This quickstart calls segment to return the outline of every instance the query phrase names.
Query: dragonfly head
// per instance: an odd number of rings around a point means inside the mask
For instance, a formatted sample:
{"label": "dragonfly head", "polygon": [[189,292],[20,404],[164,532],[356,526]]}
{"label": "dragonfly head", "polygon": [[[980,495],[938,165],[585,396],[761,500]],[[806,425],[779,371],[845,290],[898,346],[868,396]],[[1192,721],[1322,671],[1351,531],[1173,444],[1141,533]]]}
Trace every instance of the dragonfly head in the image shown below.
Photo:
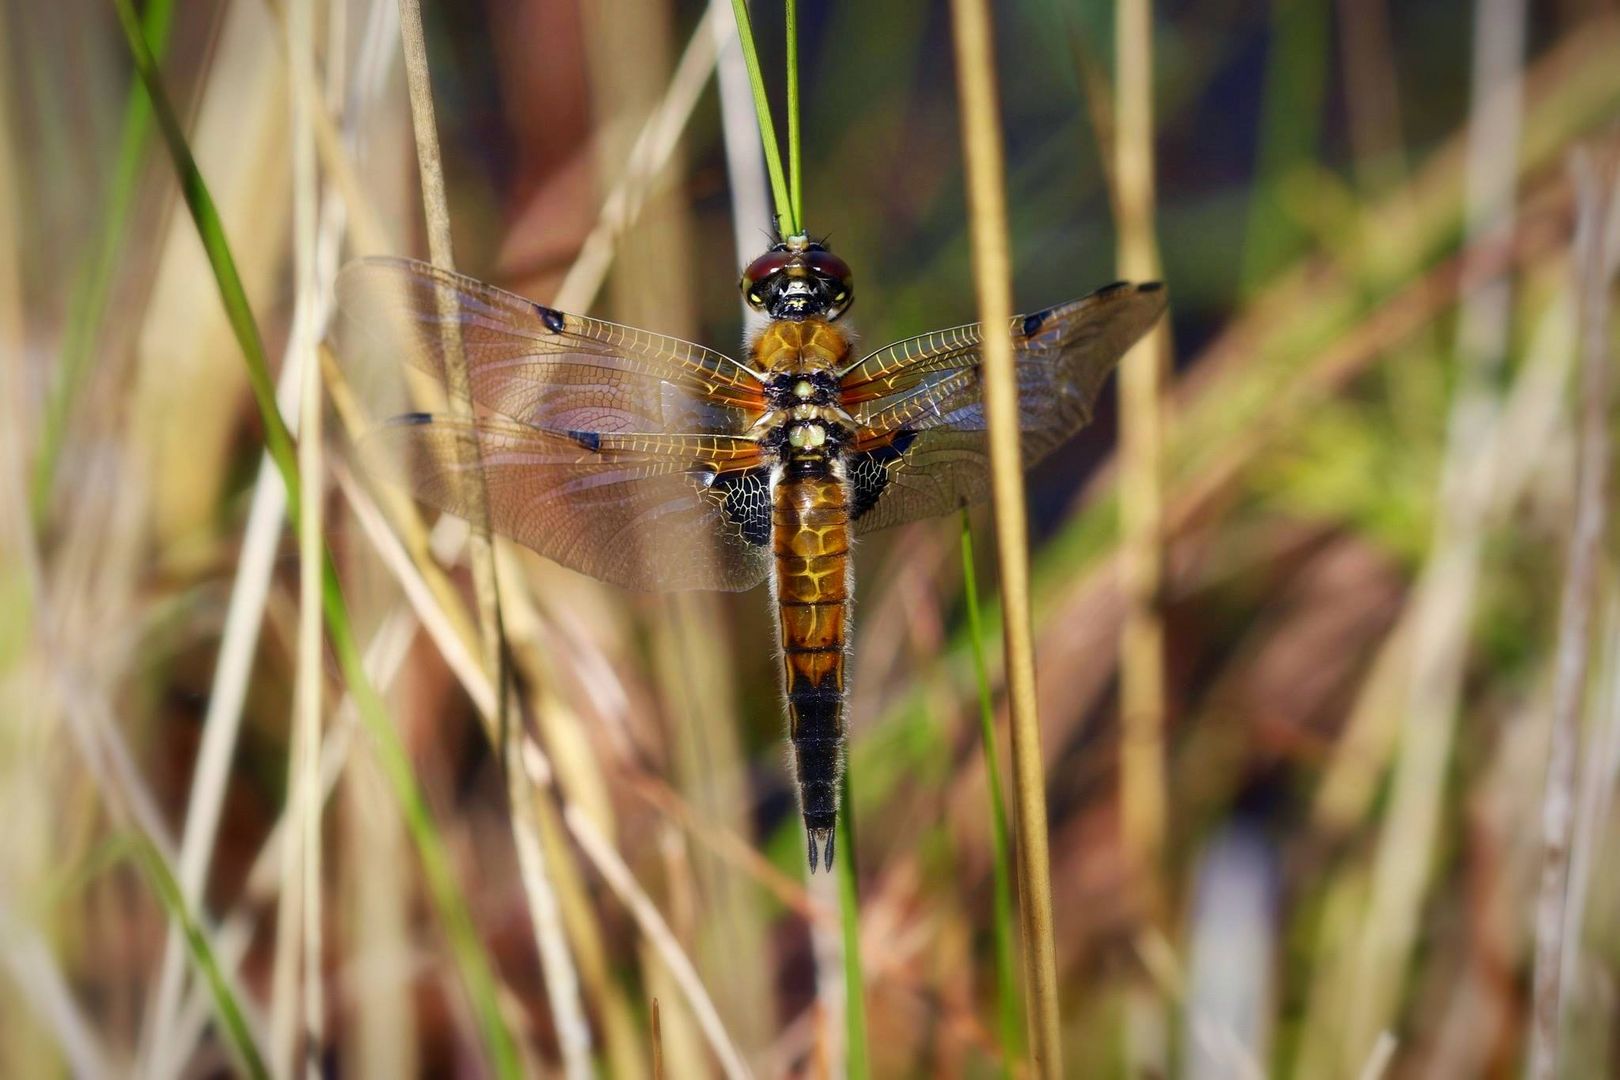
{"label": "dragonfly head", "polygon": [[848,265],[821,243],[800,234],[774,243],[768,251],[751,263],[742,276],[739,286],[748,305],[772,318],[800,320],[812,318],[835,320],[843,314],[854,299],[852,275]]}

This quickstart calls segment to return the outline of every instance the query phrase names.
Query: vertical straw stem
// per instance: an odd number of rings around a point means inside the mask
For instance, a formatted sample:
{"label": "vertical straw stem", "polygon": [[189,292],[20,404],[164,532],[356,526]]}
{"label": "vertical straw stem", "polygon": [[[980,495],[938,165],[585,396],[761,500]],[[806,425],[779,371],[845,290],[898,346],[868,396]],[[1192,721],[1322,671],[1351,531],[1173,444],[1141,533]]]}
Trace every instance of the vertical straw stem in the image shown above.
{"label": "vertical straw stem", "polygon": [[[1163,617],[1160,602],[1164,565],[1162,448],[1163,378],[1166,331],[1162,322],[1124,357],[1120,372],[1121,430],[1120,520],[1122,535],[1121,576],[1127,609],[1121,626],[1121,815],[1122,841],[1137,905],[1150,922],[1161,916],[1158,877],[1166,819],[1163,733],[1165,714]],[[1152,0],[1119,0],[1116,17],[1117,89],[1115,97],[1115,164],[1119,275],[1127,279],[1151,279],[1160,273],[1153,221],[1155,197],[1152,90]]]}
{"label": "vertical straw stem", "polygon": [[[980,725],[991,814],[993,870],[993,939],[1000,1033],[1004,1058],[1008,1065],[1022,1056],[1023,1044],[1019,1022],[1019,1005],[1012,936],[1013,903],[1011,835],[1006,809],[996,737],[993,701],[985,649],[969,515],[965,509],[961,512],[962,534],[961,542],[964,592],[980,711]],[[1011,1068],[1003,1068],[1004,1075],[1010,1075]]]}
{"label": "vertical straw stem", "polygon": [[299,655],[296,684],[298,817],[302,824],[300,872],[303,944],[302,1010],[307,1060],[318,1074],[322,1048],[324,1007],[321,958],[323,953],[321,898],[322,871],[320,762],[322,737],[322,690],[325,679],[321,608],[323,477],[323,424],[320,368],[316,355],[320,298],[317,264],[319,196],[312,116],[320,103],[310,100],[315,84],[313,65],[315,53],[314,0],[298,0],[292,5],[288,55],[293,65],[306,74],[294,89],[293,161],[295,194],[297,291],[301,300],[302,404],[299,439],[300,473],[307,479],[302,494],[299,539],[300,565]]}
{"label": "vertical straw stem", "polygon": [[294,71],[291,126],[294,203],[295,307],[292,344],[301,363],[298,465],[304,480],[297,517],[300,566],[298,640],[293,733],[287,797],[290,842],[278,913],[273,1055],[279,1074],[306,1072],[300,1063],[320,1060],[323,1005],[321,975],[321,806],[319,769],[323,664],[322,645],[322,440],[320,374],[314,353],[320,297],[315,279],[318,198],[310,96],[313,85],[313,0],[297,0],[289,6],[287,60]]}
{"label": "vertical straw stem", "polygon": [[1062,1068],[1044,779],[1035,682],[1024,493],[1018,422],[1018,401],[1011,338],[1007,330],[1011,320],[1010,256],[991,22],[986,0],[953,0],[952,8],[974,267],[984,345],[983,376],[1004,621],[1003,627],[1011,722],[1025,969],[1032,1031],[1033,1071],[1038,1077],[1061,1076]]}
{"label": "vertical straw stem", "polygon": [[784,175],[780,151],[752,31],[746,0],[731,0],[740,42],[751,85],[776,210],[778,230],[784,235],[797,235],[801,227]]}
{"label": "vertical straw stem", "polygon": [[[452,238],[419,0],[399,0],[401,33],[430,257],[436,268],[454,270]],[[498,588],[489,532],[486,492],[477,442],[469,439],[457,443],[458,451],[473,467],[467,492],[470,502],[466,516],[471,525],[469,558],[478,606],[485,664],[497,695],[497,718],[506,723],[506,681]],[[448,407],[451,415],[460,420],[473,419],[469,378],[457,325],[458,303],[451,289],[440,287],[437,291],[443,337]]]}
{"label": "vertical straw stem", "polygon": [[799,105],[798,0],[786,0],[785,9],[786,33],[786,73],[787,101],[789,201],[791,215],[795,233],[803,228],[802,164],[800,114]]}
{"label": "vertical straw stem", "polygon": [[1535,910],[1535,948],[1530,1056],[1527,1074],[1530,1080],[1550,1080],[1557,1075],[1561,1028],[1565,921],[1582,704],[1585,699],[1592,637],[1591,624],[1607,515],[1609,392],[1608,288],[1615,269],[1615,240],[1607,235],[1616,219],[1613,174],[1602,177],[1588,156],[1579,153],[1572,162],[1577,199],[1575,288],[1579,291],[1580,411],[1576,466],[1575,506],[1559,620],[1549,750],[1542,813],[1542,853],[1539,894]]}
{"label": "vertical straw stem", "polygon": [[[512,827],[526,899],[549,1000],[555,1016],[566,1074],[573,1079],[590,1075],[590,1032],[580,1004],[578,977],[561,930],[558,903],[536,826],[538,792],[512,758],[520,742],[521,727],[512,716],[496,564],[489,528],[488,507],[480,450],[475,439],[457,445],[465,466],[472,466],[468,512],[464,515],[471,525],[468,551],[479,611],[484,668],[493,691],[492,742],[506,763]],[[444,270],[454,270],[453,246],[419,0],[400,0],[400,26],[431,262]],[[458,326],[458,300],[452,290],[440,286],[436,298],[442,323],[448,408],[453,416],[466,421],[474,418],[470,382]]]}

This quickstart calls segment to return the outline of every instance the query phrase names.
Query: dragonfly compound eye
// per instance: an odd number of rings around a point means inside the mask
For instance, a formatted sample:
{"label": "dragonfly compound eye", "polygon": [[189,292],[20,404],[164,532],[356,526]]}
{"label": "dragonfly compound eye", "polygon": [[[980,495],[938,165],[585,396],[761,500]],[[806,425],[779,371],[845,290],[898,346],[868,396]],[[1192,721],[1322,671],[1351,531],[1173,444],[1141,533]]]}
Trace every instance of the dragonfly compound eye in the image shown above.
{"label": "dragonfly compound eye", "polygon": [[757,309],[763,307],[769,299],[771,288],[771,279],[786,270],[795,260],[795,254],[786,250],[772,250],[754,260],[743,273],[739,286],[749,304]]}

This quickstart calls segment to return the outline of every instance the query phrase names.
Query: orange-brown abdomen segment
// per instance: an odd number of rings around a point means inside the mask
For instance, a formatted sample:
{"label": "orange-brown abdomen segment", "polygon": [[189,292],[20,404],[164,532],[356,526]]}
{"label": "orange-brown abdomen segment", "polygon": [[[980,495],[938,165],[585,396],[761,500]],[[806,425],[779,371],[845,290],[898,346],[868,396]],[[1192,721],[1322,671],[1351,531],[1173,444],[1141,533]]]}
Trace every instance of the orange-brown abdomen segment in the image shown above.
{"label": "orange-brown abdomen segment", "polygon": [[772,527],[781,638],[790,730],[812,869],[816,865],[818,844],[824,845],[825,865],[831,867],[844,739],[845,649],[850,622],[849,499],[846,485],[825,459],[789,462],[774,489]]}

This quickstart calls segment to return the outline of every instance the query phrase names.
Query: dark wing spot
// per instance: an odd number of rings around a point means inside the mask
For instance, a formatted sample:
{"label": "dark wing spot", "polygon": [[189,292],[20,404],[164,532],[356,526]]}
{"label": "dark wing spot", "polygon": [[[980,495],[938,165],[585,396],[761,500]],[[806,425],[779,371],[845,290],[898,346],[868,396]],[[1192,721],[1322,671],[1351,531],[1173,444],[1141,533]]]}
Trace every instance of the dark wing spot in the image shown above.
{"label": "dark wing spot", "polygon": [[1140,283],[1137,287],[1138,291],[1144,293],[1152,293],[1161,291],[1164,287],[1163,282],[1154,281],[1150,282]]}
{"label": "dark wing spot", "polygon": [[744,541],[754,546],[763,546],[769,543],[771,536],[771,508],[768,469],[757,468],[739,472],[718,473],[703,469],[697,476],[699,484],[720,497],[723,514],[728,524],[735,528]]}
{"label": "dark wing spot", "polygon": [[890,481],[892,468],[901,462],[905,453],[917,437],[917,432],[902,428],[892,436],[888,444],[868,451],[851,455],[848,461],[847,472],[852,489],[851,521],[858,520],[875,506]]}
{"label": "dark wing spot", "polygon": [[1037,333],[1051,313],[1050,309],[1041,311],[1025,316],[1022,326],[1023,335],[1030,338]]}
{"label": "dark wing spot", "polygon": [[388,425],[399,426],[417,426],[431,424],[435,418],[430,414],[423,412],[412,412],[395,416],[388,421]]}
{"label": "dark wing spot", "polygon": [[601,444],[601,434],[596,432],[571,430],[565,433],[583,447],[593,452],[599,451]]}
{"label": "dark wing spot", "polygon": [[1092,295],[1100,297],[1111,295],[1134,287],[1130,283],[1122,281],[1115,281],[1100,288],[1094,291]]}
{"label": "dark wing spot", "polygon": [[553,333],[561,333],[565,326],[565,317],[561,312],[535,303],[535,308],[545,326]]}

